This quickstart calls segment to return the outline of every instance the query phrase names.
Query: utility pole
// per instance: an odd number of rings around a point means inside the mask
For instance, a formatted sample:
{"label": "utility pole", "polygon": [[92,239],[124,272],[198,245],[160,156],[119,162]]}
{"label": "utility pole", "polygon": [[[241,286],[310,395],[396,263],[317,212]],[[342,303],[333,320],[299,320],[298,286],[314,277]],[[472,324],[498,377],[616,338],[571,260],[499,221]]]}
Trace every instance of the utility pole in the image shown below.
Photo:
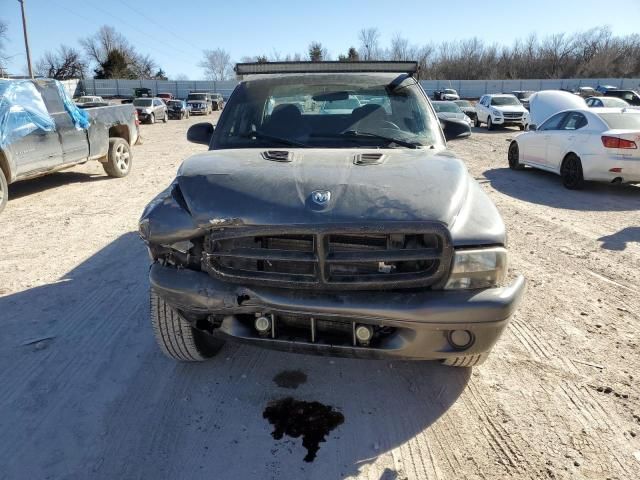
{"label": "utility pole", "polygon": [[24,37],[26,53],[28,69],[28,71],[30,78],[34,78],[31,61],[27,30],[25,10],[24,4],[24,0],[17,0],[21,5],[22,18]]}

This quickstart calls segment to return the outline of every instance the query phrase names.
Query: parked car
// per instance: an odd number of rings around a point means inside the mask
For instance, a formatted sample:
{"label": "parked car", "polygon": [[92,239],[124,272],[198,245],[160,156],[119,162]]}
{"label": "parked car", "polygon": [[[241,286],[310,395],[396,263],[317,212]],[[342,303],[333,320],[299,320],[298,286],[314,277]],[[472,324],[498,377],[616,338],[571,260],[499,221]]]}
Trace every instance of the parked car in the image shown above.
{"label": "parked car", "polygon": [[207,115],[211,113],[213,108],[210,94],[206,92],[193,92],[189,93],[186,101],[189,106],[191,114],[200,114]]}
{"label": "parked car", "polygon": [[640,155],[637,142],[640,137],[640,110],[625,108],[589,108],[567,97],[573,95],[558,91],[547,91],[536,94],[531,100],[532,116],[538,107],[545,112],[539,117],[537,111],[533,118],[547,117],[541,124],[530,124],[530,131],[519,135],[510,143],[508,154],[509,167],[519,171],[526,165],[553,172],[561,176],[563,184],[568,189],[582,189],[586,181],[601,181],[617,183],[640,183]]}
{"label": "parked car", "polygon": [[163,93],[158,93],[156,96],[162,100],[166,105],[167,101],[171,100],[175,98],[173,94],[171,93],[165,92]]}
{"label": "parked car", "polygon": [[477,115],[475,107],[470,101],[466,100],[454,100],[453,102],[459,107],[465,115],[475,122],[475,119]]}
{"label": "parked car", "polygon": [[529,109],[529,99],[533,93],[536,93],[532,91],[530,91],[517,90],[512,92],[511,92],[520,102],[528,111]]}
{"label": "parked car", "polygon": [[135,88],[134,91],[134,98],[145,97],[153,97],[152,90],[149,88]]}
{"label": "parked car", "polygon": [[189,118],[190,114],[186,101],[182,100],[169,100],[167,103],[168,115],[169,119],[182,119]]}
{"label": "parked car", "polygon": [[632,106],[640,106],[640,96],[636,91],[630,90],[615,89],[613,90],[609,90],[603,93],[606,97],[616,97],[622,99]]}
{"label": "parked car", "polygon": [[518,126],[521,130],[525,130],[529,123],[529,115],[527,110],[513,94],[488,94],[481,97],[479,101],[476,105],[477,116],[475,120],[475,126],[479,127],[482,123],[486,124],[488,130],[492,130],[496,126]]}
{"label": "parked car", "polygon": [[[437,119],[415,75],[417,63],[406,73],[407,62],[360,63],[358,72],[339,71],[332,62],[280,63],[271,72],[265,64],[238,64],[235,71],[245,77],[232,94],[215,129],[209,121],[192,125],[186,134],[189,141],[210,146],[208,150],[184,161],[173,183],[146,206],[138,227],[151,255],[151,321],[158,344],[166,355],[180,361],[201,361],[215,355],[225,338],[281,350],[370,358],[437,359],[454,366],[472,366],[482,362],[503,332],[525,289],[522,276],[505,286],[507,266],[506,228],[494,204],[466,168],[464,162],[446,149],[446,140],[469,131],[468,124]],[[375,96],[388,98],[389,114],[381,104],[369,103],[350,111],[320,114],[278,101],[282,97],[300,96],[317,103]],[[275,97],[276,107],[267,114],[267,103]]]}
{"label": "parked car", "polygon": [[[330,100],[325,101],[320,110],[320,113],[324,114],[339,115],[350,115],[356,109],[362,106],[360,101],[356,95],[350,95],[345,98],[328,99]],[[294,103],[300,110],[300,105],[305,102],[296,102]]]}
{"label": "parked car", "polygon": [[597,92],[594,88],[586,86],[582,86],[584,87],[579,87],[575,90],[575,94],[582,97],[583,98],[588,98],[593,96],[597,96]]}
{"label": "parked car", "polygon": [[610,90],[614,90],[618,88],[617,87],[610,85],[598,85],[595,90],[596,90],[596,92],[604,94],[605,93]]}
{"label": "parked car", "polygon": [[470,128],[473,123],[471,118],[465,114],[457,104],[451,101],[433,101],[432,104],[436,113],[439,118],[444,120],[455,119],[463,121],[469,125]]}
{"label": "parked car", "polygon": [[218,111],[223,109],[224,105],[224,99],[222,95],[218,93],[213,93],[212,95],[211,93],[212,108],[214,111]]}
{"label": "parked car", "polygon": [[8,199],[8,184],[58,171],[92,160],[101,162],[106,173],[113,177],[124,177],[130,172],[133,156],[131,146],[137,142],[139,135],[135,111],[131,105],[118,105],[86,110],[80,110],[67,95],[59,82],[49,79],[31,80],[0,80],[0,117],[2,121],[0,132],[0,212],[4,209]]}
{"label": "parked car", "polygon": [[448,101],[459,100],[460,98],[456,90],[449,88],[439,90],[435,90],[433,96],[434,100],[446,100]]}
{"label": "parked car", "polygon": [[629,106],[629,103],[619,98],[613,97],[608,97],[600,96],[602,97],[595,96],[597,97],[590,97],[586,99],[587,106],[592,107],[619,107],[621,108]]}
{"label": "parked car", "polygon": [[90,108],[103,106],[107,106],[110,104],[99,96],[81,96],[75,100],[76,105],[81,108]]}
{"label": "parked car", "polygon": [[168,111],[167,107],[161,99],[157,97],[150,98],[138,98],[134,99],[133,104],[138,113],[138,116],[141,122],[145,122],[153,125],[157,120],[162,120],[165,124],[168,120]]}

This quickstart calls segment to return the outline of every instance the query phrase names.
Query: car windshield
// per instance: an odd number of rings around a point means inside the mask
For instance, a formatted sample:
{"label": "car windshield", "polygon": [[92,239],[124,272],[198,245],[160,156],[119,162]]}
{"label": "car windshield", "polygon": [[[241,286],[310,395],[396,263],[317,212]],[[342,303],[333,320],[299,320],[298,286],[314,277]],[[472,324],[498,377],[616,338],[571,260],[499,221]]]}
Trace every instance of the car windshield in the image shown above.
{"label": "car windshield", "polygon": [[627,112],[623,113],[602,113],[598,116],[612,129],[636,130],[640,130],[640,112]]}
{"label": "car windshield", "polygon": [[182,107],[182,102],[180,101],[174,101],[176,100],[167,102],[167,105],[173,107]]}
{"label": "car windshield", "polygon": [[461,110],[459,106],[453,102],[433,102],[434,109],[439,113],[442,112],[457,113],[461,113]]}
{"label": "car windshield", "polygon": [[444,89],[444,93],[447,94],[456,94],[456,91],[452,89]]}
{"label": "car windshield", "polygon": [[138,98],[133,101],[134,106],[143,107],[150,107],[152,104],[152,99],[148,98]]}
{"label": "car windshield", "polygon": [[206,100],[206,94],[189,94],[187,100]]}
{"label": "car windshield", "polygon": [[96,101],[98,100],[93,97],[80,97],[77,101],[76,103],[81,103],[79,104],[86,103],[91,103]]}
{"label": "car windshield", "polygon": [[240,84],[229,99],[215,130],[212,149],[293,146],[310,146],[323,148],[409,147],[429,146],[443,143],[438,121],[432,116],[424,93],[414,79],[405,75],[363,74],[305,74],[275,76],[246,81]]}
{"label": "car windshield", "polygon": [[460,107],[469,108],[469,107],[473,108],[473,106],[470,101],[464,100],[457,100],[453,102]]}
{"label": "car windshield", "polygon": [[496,106],[519,105],[520,105],[520,103],[516,97],[512,96],[505,96],[501,97],[493,97],[491,100],[491,105]]}
{"label": "car windshield", "polygon": [[531,91],[522,91],[524,92],[519,92],[515,93],[515,95],[518,99],[523,100],[525,100],[529,98],[534,93]]}

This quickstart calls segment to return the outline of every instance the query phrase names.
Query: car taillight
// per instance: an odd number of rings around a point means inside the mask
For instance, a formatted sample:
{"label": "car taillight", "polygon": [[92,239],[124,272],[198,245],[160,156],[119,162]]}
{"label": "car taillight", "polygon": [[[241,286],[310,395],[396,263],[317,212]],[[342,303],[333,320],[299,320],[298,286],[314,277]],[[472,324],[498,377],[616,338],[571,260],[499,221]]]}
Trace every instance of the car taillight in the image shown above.
{"label": "car taillight", "polygon": [[616,137],[610,136],[602,136],[601,139],[604,147],[609,148],[632,149],[636,149],[637,147],[636,143],[632,141]]}
{"label": "car taillight", "polygon": [[139,125],[139,121],[138,112],[137,110],[134,110],[134,114],[135,122],[136,125]]}

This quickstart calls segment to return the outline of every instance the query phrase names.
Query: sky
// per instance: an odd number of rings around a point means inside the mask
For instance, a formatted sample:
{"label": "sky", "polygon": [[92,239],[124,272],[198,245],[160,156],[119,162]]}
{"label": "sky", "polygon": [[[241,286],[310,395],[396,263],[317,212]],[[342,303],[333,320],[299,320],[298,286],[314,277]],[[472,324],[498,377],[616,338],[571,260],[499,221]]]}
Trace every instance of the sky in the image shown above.
{"label": "sky", "polygon": [[[572,33],[607,24],[617,36],[639,32],[640,0],[616,0],[614,8],[600,8],[601,2],[578,0],[541,0],[518,2],[497,0],[489,2],[460,0],[454,2],[405,0],[401,2],[348,0],[295,1],[285,0],[258,1],[254,0],[215,2],[211,0],[34,0],[25,0],[32,60],[34,64],[46,51],[55,49],[61,44],[78,47],[78,39],[92,35],[103,25],[111,25],[127,37],[141,53],[149,53],[171,78],[182,73],[191,79],[201,79],[205,73],[198,66],[204,49],[224,48],[238,62],[242,56],[305,53],[310,42],[319,41],[326,47],[333,58],[345,53],[350,46],[358,47],[358,33],[362,28],[377,27],[381,34],[381,46],[386,47],[394,35],[400,34],[416,45],[458,40],[475,36],[487,42],[510,45],[517,38],[523,38],[534,32],[540,37],[561,32]],[[9,24],[6,52],[10,55],[9,73],[20,74],[27,72],[19,2],[15,0],[0,0],[0,17]]]}

